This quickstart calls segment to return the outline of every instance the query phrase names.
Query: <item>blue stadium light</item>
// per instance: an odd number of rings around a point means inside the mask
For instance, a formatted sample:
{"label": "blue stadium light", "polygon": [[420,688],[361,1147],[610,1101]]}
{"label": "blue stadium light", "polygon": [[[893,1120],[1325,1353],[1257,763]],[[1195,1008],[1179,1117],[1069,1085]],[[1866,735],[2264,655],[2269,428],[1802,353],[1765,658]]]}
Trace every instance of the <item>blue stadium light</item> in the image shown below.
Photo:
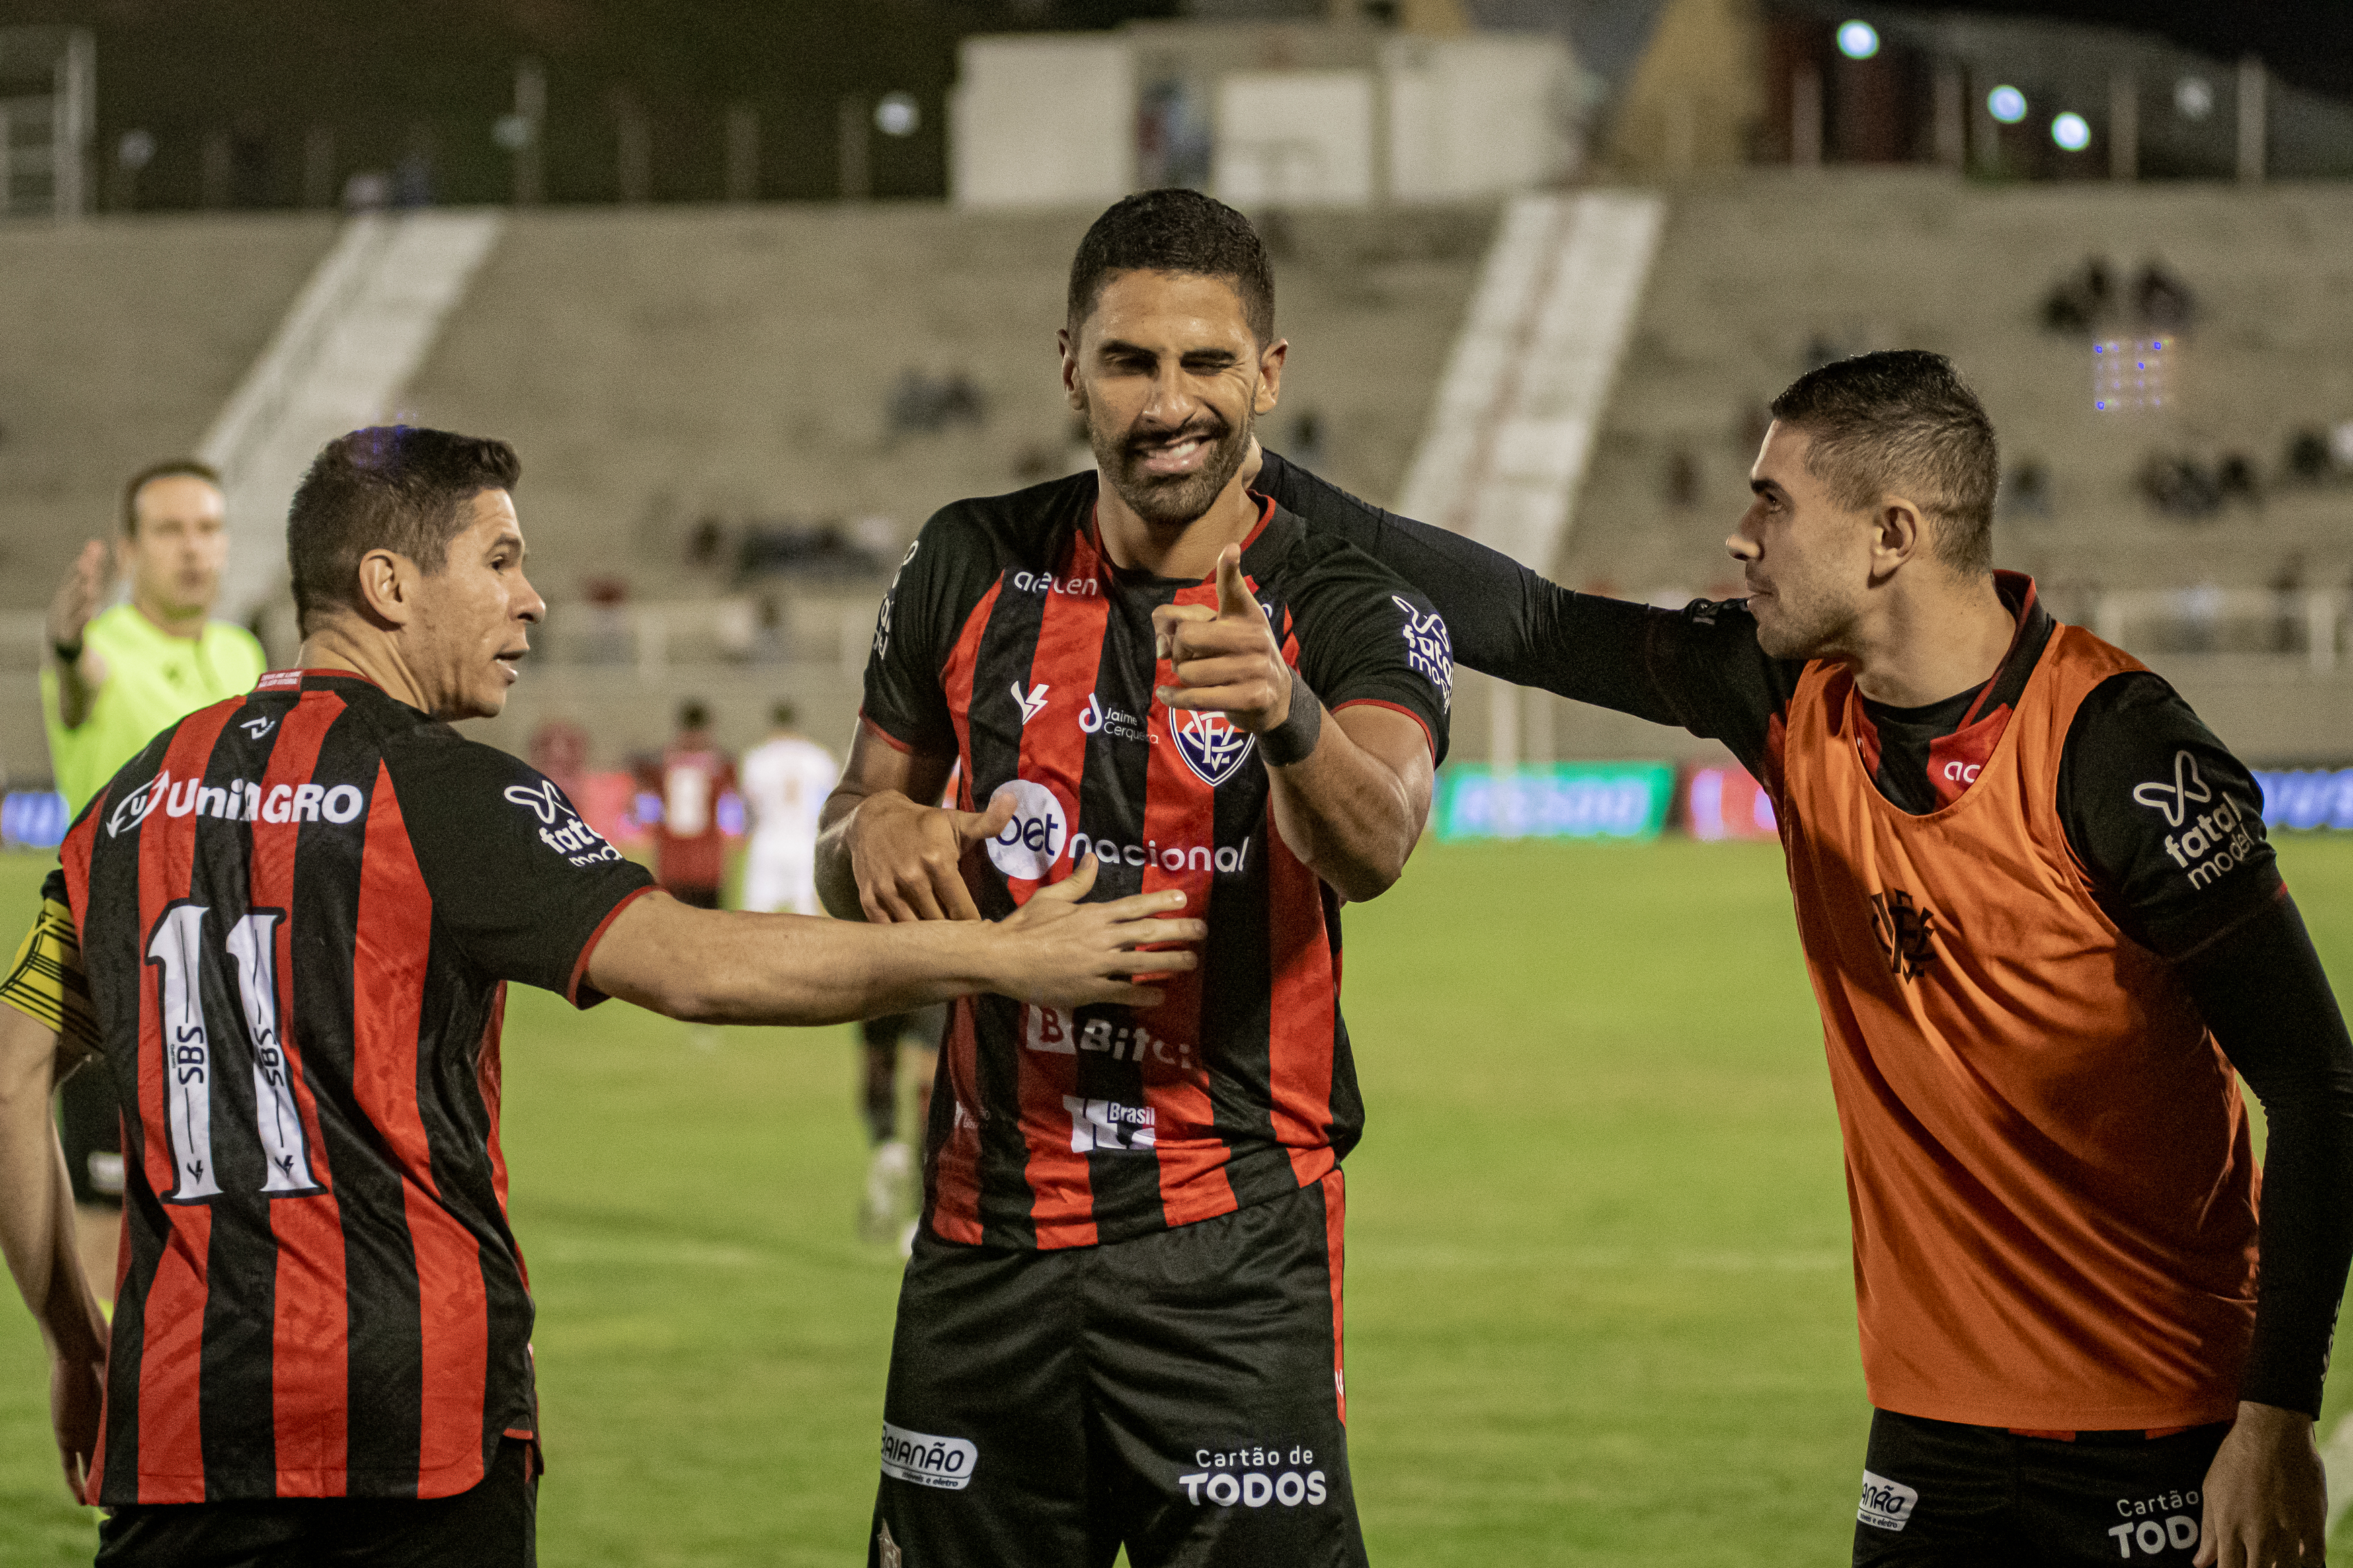
{"label": "blue stadium light", "polygon": [[2068,110],[2055,117],[2051,125],[2052,140],[2062,149],[2072,153],[2084,151],[2090,143],[2092,137],[2091,128],[2082,115]]}
{"label": "blue stadium light", "polygon": [[1881,40],[1875,29],[1868,23],[1858,19],[1845,22],[1839,27],[1836,37],[1838,48],[1849,59],[1862,60],[1874,57],[1880,49]]}
{"label": "blue stadium light", "polygon": [[1987,103],[1989,113],[1997,121],[2005,124],[2016,124],[2026,117],[2029,106],[2024,94],[2013,86],[1999,85],[1988,94]]}

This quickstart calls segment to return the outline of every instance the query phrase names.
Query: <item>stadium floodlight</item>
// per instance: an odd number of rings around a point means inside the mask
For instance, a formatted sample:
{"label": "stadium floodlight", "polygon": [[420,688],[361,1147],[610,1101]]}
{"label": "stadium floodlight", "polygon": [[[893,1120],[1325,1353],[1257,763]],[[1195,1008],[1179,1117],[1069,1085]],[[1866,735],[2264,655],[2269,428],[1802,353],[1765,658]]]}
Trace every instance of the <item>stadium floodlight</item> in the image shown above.
{"label": "stadium floodlight", "polygon": [[2179,78],[2175,86],[2173,99],[2176,110],[2182,116],[2192,121],[2203,121],[2211,111],[2214,105],[2214,93],[2211,85],[2200,76],[2189,75]]}
{"label": "stadium floodlight", "polygon": [[1841,53],[1850,59],[1862,60],[1871,58],[1878,53],[1881,42],[1878,33],[1869,23],[1857,19],[1845,22],[1837,29],[1836,41]]}
{"label": "stadium floodlight", "polygon": [[2004,124],[2016,124],[2027,116],[2029,106],[2025,95],[2015,87],[2005,84],[1995,87],[1989,94],[1987,100],[1988,111],[1993,119]]}
{"label": "stadium floodlight", "polygon": [[920,108],[913,95],[903,91],[894,91],[884,96],[878,101],[874,115],[876,127],[885,134],[895,137],[903,137],[913,134],[921,124]]}
{"label": "stadium floodlight", "polygon": [[123,133],[117,146],[117,162],[122,168],[134,172],[142,170],[153,160],[157,149],[155,138],[144,129],[133,129]]}
{"label": "stadium floodlight", "polygon": [[491,135],[494,143],[508,153],[520,153],[531,145],[533,139],[533,125],[530,118],[519,113],[511,113],[499,118],[493,124]]}
{"label": "stadium floodlight", "polygon": [[2092,138],[2091,129],[2083,116],[2073,111],[2066,111],[2056,116],[2052,122],[2050,132],[2052,141],[2062,149],[2071,153],[2083,151],[2089,145]]}

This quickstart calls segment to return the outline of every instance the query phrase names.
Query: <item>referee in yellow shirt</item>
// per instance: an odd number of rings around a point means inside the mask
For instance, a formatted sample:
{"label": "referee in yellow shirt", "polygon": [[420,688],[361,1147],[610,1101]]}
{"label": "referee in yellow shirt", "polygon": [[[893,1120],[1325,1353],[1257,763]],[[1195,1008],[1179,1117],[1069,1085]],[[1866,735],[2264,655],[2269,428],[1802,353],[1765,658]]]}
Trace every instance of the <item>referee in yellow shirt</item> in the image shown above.
{"label": "referee in yellow shirt", "polygon": [[[111,586],[106,542],[90,540],[53,598],[47,626],[53,647],[40,676],[43,709],[57,787],[77,817],[95,793],[153,736],[195,709],[251,689],[267,666],[261,645],[246,628],[208,618],[217,595],[227,547],[223,494],[217,472],[199,461],[182,459],[151,465],[125,486],[121,536],[113,546],[114,567],[129,587],[128,601],[101,608]],[[119,1112],[109,1074],[81,1071],[68,1079],[59,1093],[61,1138],[79,1215],[80,1250],[94,1289],[102,1300],[111,1296],[121,1187]]]}

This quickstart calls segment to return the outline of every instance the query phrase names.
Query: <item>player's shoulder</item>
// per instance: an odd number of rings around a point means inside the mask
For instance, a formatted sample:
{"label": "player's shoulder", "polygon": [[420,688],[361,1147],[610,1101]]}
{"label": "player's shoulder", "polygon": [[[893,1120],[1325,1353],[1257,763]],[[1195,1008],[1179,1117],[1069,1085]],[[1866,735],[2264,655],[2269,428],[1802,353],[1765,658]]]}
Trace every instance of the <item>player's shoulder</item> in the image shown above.
{"label": "player's shoulder", "polygon": [[1063,532],[1084,519],[1097,496],[1097,478],[1091,469],[997,496],[965,498],[941,508],[926,522],[914,547],[917,553],[928,550],[944,558],[1036,563]]}
{"label": "player's shoulder", "polygon": [[1307,521],[1278,502],[1260,538],[1271,558],[1269,574],[1276,577],[1293,596],[1376,600],[1389,595],[1427,610],[1430,602],[1398,573],[1335,532],[1312,527]]}
{"label": "player's shoulder", "polygon": [[268,655],[258,637],[247,626],[227,621],[213,620],[206,624],[204,637],[206,653],[216,658],[227,655],[250,666],[252,678],[256,679],[268,668]]}

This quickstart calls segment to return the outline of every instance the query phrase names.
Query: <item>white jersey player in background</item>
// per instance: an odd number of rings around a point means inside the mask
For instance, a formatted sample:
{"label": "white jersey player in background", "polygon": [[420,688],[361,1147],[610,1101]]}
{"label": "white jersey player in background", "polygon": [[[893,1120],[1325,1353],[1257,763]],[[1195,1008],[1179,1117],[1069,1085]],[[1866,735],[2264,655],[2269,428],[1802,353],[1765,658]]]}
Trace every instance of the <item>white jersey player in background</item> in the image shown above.
{"label": "white jersey player in background", "polygon": [[839,776],[839,765],[828,750],[796,731],[794,708],[780,702],[773,710],[770,735],[741,759],[736,778],[748,819],[749,840],[742,906],[750,911],[821,914],[814,883],[814,860],[819,812]]}

